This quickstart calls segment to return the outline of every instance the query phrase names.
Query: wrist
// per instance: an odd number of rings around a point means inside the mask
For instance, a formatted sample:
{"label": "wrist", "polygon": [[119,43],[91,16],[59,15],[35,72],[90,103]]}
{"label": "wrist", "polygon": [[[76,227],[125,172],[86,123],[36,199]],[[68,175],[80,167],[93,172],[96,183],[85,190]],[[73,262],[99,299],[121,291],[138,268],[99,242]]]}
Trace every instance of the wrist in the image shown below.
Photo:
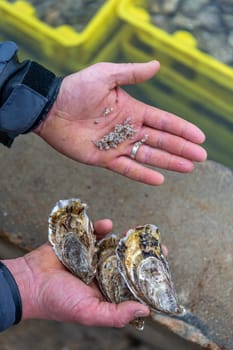
{"label": "wrist", "polygon": [[[53,121],[55,119],[56,119],[57,112],[56,105],[56,98],[51,105],[50,108],[47,113],[46,117],[40,122],[38,126],[33,129],[32,132],[33,132],[39,136],[43,138],[43,131],[47,129],[47,125],[49,125],[54,122]],[[58,98],[58,96],[55,97]],[[51,121],[52,118],[52,122]],[[59,95],[59,92],[58,93]]]}
{"label": "wrist", "polygon": [[16,283],[18,287],[21,298],[22,306],[22,320],[32,318],[41,318],[38,306],[38,301],[36,297],[35,285],[32,272],[26,261],[24,257],[19,257],[21,258],[6,260],[2,261],[9,270],[14,278]]}

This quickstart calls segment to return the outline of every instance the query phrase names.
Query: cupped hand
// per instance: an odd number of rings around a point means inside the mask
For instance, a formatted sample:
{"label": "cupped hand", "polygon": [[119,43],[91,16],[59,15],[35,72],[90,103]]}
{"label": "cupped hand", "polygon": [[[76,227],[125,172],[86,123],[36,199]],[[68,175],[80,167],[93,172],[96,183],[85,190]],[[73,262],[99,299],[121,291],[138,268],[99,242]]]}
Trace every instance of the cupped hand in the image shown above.
{"label": "cupped hand", "polygon": [[[47,243],[35,250],[27,254],[22,258],[4,261],[14,276],[18,285],[22,299],[23,309],[23,319],[27,319],[32,318],[54,320],[65,322],[73,322],[85,325],[105,326],[116,327],[123,327],[136,317],[149,315],[149,309],[145,306],[137,302],[132,301],[120,303],[118,305],[106,302],[95,283],[87,285],[69,272],[65,268],[58,260],[50,244]],[[112,222],[108,219],[97,221],[94,225],[98,239],[102,237],[112,229]]]}
{"label": "cupped hand", "polygon": [[[199,144],[203,143],[205,139],[203,132],[193,124],[173,114],[148,105],[134,98],[124,91],[120,86],[123,85],[140,83],[153,77],[159,69],[159,64],[156,60],[146,63],[123,63],[119,64],[111,63],[98,63],[64,78],[57,99],[45,120],[36,131],[43,139],[60,152],[73,159],[86,164],[98,166],[106,168],[133,179],[147,184],[158,185],[162,183],[164,179],[162,174],[147,165],[180,172],[190,172],[194,169],[194,161],[201,162],[206,159],[206,152]],[[135,131],[136,131],[132,139],[128,139],[114,148],[107,150],[101,150],[93,143],[113,131],[117,124],[123,124],[129,117]],[[138,150],[134,160],[130,156],[134,143],[143,139],[146,135],[146,140]]]}

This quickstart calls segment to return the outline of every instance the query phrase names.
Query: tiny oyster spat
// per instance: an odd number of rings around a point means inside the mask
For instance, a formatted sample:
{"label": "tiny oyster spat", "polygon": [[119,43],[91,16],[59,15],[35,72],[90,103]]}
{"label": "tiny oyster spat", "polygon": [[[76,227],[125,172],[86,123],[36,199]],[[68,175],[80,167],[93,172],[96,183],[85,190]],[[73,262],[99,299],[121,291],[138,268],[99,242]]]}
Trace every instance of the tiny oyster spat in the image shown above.
{"label": "tiny oyster spat", "polygon": [[97,263],[97,256],[96,239],[94,233],[93,225],[88,216],[86,211],[88,206],[79,199],[73,198],[71,199],[58,201],[52,211],[49,217],[49,233],[48,238],[53,247],[56,254],[60,261],[74,274],[80,278],[86,283],[89,284],[95,276]]}
{"label": "tiny oyster spat", "polygon": [[172,282],[168,264],[162,250],[160,238],[160,233],[156,225],[147,224],[147,225],[137,227],[128,231],[125,237],[120,240],[116,250],[118,265],[119,270],[123,277],[126,283],[136,299],[149,306],[151,310],[168,314],[179,314],[183,312],[183,308],[179,306],[173,284]]}
{"label": "tiny oyster spat", "polygon": [[[120,273],[118,269],[117,259],[116,252],[116,248],[119,242],[120,237],[112,233],[106,236],[98,242],[98,261],[96,277],[100,288],[103,294],[109,302],[117,304],[124,301],[135,300],[135,298],[129,289],[124,279]],[[139,330],[144,330],[144,321],[142,318],[138,318],[130,322],[133,326]]]}

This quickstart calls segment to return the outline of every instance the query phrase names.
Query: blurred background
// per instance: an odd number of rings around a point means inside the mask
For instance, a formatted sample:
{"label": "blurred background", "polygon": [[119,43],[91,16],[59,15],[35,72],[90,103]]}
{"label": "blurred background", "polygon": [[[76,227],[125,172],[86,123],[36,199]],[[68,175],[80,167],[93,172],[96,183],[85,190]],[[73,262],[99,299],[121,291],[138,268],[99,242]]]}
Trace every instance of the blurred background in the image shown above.
{"label": "blurred background", "polygon": [[132,87],[126,87],[134,96],[148,103],[177,114],[201,127],[207,135],[206,147],[209,154],[209,159],[215,160],[229,167],[233,167],[233,101],[232,97],[233,87],[233,2],[229,0],[163,0],[65,0],[61,2],[50,0],[41,1],[35,0],[22,1],[0,0],[0,35],[2,40],[15,40],[19,46],[21,59],[31,58],[40,62],[58,74],[66,74],[81,69],[98,61],[131,62],[142,62],[157,58],[161,63],[161,69],[155,78],[148,82]]}

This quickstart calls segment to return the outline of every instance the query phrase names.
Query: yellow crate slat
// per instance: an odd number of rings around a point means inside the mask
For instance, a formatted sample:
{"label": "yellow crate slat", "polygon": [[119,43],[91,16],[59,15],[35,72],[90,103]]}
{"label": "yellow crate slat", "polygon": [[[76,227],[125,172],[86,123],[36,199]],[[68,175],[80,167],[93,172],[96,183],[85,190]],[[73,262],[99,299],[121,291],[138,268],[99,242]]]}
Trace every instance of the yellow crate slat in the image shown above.
{"label": "yellow crate slat", "polygon": [[[134,94],[137,98],[145,100],[146,95],[146,102],[159,108],[161,108],[181,116],[197,125],[205,131],[207,138],[205,146],[208,151],[208,158],[218,161],[230,167],[233,167],[233,148],[228,146],[232,143],[232,132],[223,126],[213,122],[205,116],[207,115],[200,111],[192,109],[188,102],[193,102],[187,100],[184,98],[182,103],[182,98],[178,91],[175,95],[169,92],[169,85],[166,92],[165,90],[166,82],[157,77],[155,85],[151,82],[147,82],[130,89],[130,92]],[[161,87],[161,84],[164,84],[164,91]]]}
{"label": "yellow crate slat", "polygon": [[229,146],[229,142],[232,142],[232,131],[225,126],[221,124],[221,119],[219,123],[211,121],[211,117],[208,117],[207,111],[200,105],[200,110],[197,105],[194,109],[193,101],[187,99],[179,92],[174,93],[174,90],[170,89],[170,85],[166,85],[166,81],[160,77],[156,77],[154,83],[148,82],[140,86],[139,89],[145,94],[152,104],[158,106],[171,112],[177,114],[201,127],[210,136],[214,139],[216,144],[218,143],[221,148],[225,148],[226,152],[232,153],[232,163],[233,161],[233,148]]}
{"label": "yellow crate slat", "polygon": [[[196,48],[196,39],[189,33],[184,31],[180,31],[170,34],[152,24],[150,18],[150,16],[146,9],[147,0],[121,0],[119,4],[118,11],[119,15],[125,22],[130,24],[139,35],[144,38],[145,41],[149,41],[151,48],[159,46],[165,47],[168,55],[171,49],[172,53],[176,57],[191,65],[198,64],[197,72],[202,72],[207,75],[228,85],[229,81],[223,81],[219,76],[219,72],[223,73],[223,78],[231,77],[233,80],[233,69],[220,62],[208,55],[202,52]],[[157,39],[157,41],[152,42],[152,39]]]}
{"label": "yellow crate slat", "polygon": [[233,86],[233,69],[197,49],[195,40],[190,33],[184,32],[177,32],[171,35],[153,25],[150,20],[150,16],[146,9],[147,0],[122,0],[119,5],[118,10],[119,15],[122,20],[129,25],[133,33],[130,38],[136,38],[136,42],[130,43],[140,50],[141,46],[142,56],[145,54],[144,59],[156,59],[156,55],[161,59],[162,65],[170,68],[170,73],[171,79],[183,79],[183,84],[177,84],[177,89],[183,88],[184,80],[189,86],[190,95],[195,87],[199,92],[200,95],[205,94],[207,103],[217,105],[225,110],[225,118],[233,122],[233,104],[232,100]]}
{"label": "yellow crate slat", "polygon": [[[229,101],[224,100],[220,99],[215,99],[213,104],[213,96],[211,92],[206,90],[200,90],[198,86],[191,80],[184,79],[182,75],[165,65],[162,65],[159,74],[163,76],[167,80],[167,84],[169,84],[175,89],[177,89],[189,97],[191,96],[195,102],[199,101],[199,102],[215,112],[220,114],[224,119],[228,120],[233,123],[232,112],[232,95]],[[137,48],[137,45],[134,45],[130,40],[126,40],[123,44],[124,56],[131,60],[133,59],[139,62],[145,61],[149,61],[152,57],[143,51]],[[124,34],[126,39],[129,31]]]}
{"label": "yellow crate slat", "polygon": [[211,120],[205,110],[193,108],[193,101],[188,100],[177,91],[174,95],[173,91],[161,77],[156,77],[154,83],[150,82],[142,84],[135,89],[140,92],[136,97],[145,100],[145,95],[147,99],[146,102],[157,107],[174,113],[199,126],[205,133],[207,138],[205,145],[208,151],[209,158],[222,163],[229,167],[233,167],[233,147],[228,145],[232,145],[233,135],[232,131],[225,126]]}
{"label": "yellow crate slat", "polygon": [[[132,92],[138,91],[137,98],[141,99],[146,102],[179,115],[184,118],[198,125],[207,134],[207,141],[205,145],[209,154],[209,158],[220,162],[228,166],[233,167],[233,147],[229,146],[233,144],[233,125],[232,121],[227,119],[221,108],[217,108],[210,103],[206,103],[205,96],[201,96],[198,90],[194,89],[190,95],[190,88],[183,89],[177,89],[177,82],[172,79],[168,79],[169,73],[169,67],[164,67],[153,79],[148,82],[141,84],[136,88],[132,88]],[[148,57],[144,53],[144,52],[133,45],[126,39],[122,47],[123,55],[125,60],[139,62],[148,61]],[[127,38],[129,30],[124,32],[125,38]]]}
{"label": "yellow crate slat", "polygon": [[[88,66],[99,62],[107,62],[105,61],[112,62],[118,62],[119,60],[118,58],[120,50],[119,49],[121,45],[122,41],[125,36],[125,32],[124,28],[120,28],[117,32],[100,51],[100,52],[96,54],[93,58],[93,59],[88,62]],[[82,64],[78,66],[80,70],[81,69],[86,68],[86,64]]]}
{"label": "yellow crate slat", "polygon": [[[196,48],[196,39],[189,33],[180,31],[171,35],[153,25],[150,20],[150,16],[146,9],[147,0],[108,0],[99,10],[88,23],[82,32],[76,32],[72,27],[65,25],[54,28],[39,20],[36,16],[35,8],[27,2],[21,0],[11,4],[6,0],[0,0],[0,35],[15,41],[20,45],[20,52],[29,52],[28,58],[33,55],[54,71],[64,73],[84,68],[86,66],[99,61],[146,61],[157,58],[162,63],[160,72],[154,80],[135,88],[145,99],[145,95],[152,104],[175,113],[201,127],[207,135],[207,147],[210,157],[227,165],[233,167],[233,147],[229,147],[233,139],[233,103],[232,99],[233,87],[233,69],[217,61]],[[122,57],[118,58],[119,52],[122,52]]]}
{"label": "yellow crate slat", "polygon": [[70,26],[64,25],[54,28],[43,22],[36,17],[36,12],[32,5],[24,1],[17,1],[14,3],[10,3],[6,0],[0,0],[0,31],[3,32],[5,37],[9,37],[12,40],[16,40],[19,45],[25,46],[28,51],[32,51],[39,56],[46,58],[49,64],[52,60],[54,65],[58,67],[71,66],[75,66],[77,61],[81,64],[85,64],[99,51],[110,36],[117,28],[120,21],[116,13],[116,9],[118,4],[118,0],[107,0],[87,24],[83,31],[77,32]]}

